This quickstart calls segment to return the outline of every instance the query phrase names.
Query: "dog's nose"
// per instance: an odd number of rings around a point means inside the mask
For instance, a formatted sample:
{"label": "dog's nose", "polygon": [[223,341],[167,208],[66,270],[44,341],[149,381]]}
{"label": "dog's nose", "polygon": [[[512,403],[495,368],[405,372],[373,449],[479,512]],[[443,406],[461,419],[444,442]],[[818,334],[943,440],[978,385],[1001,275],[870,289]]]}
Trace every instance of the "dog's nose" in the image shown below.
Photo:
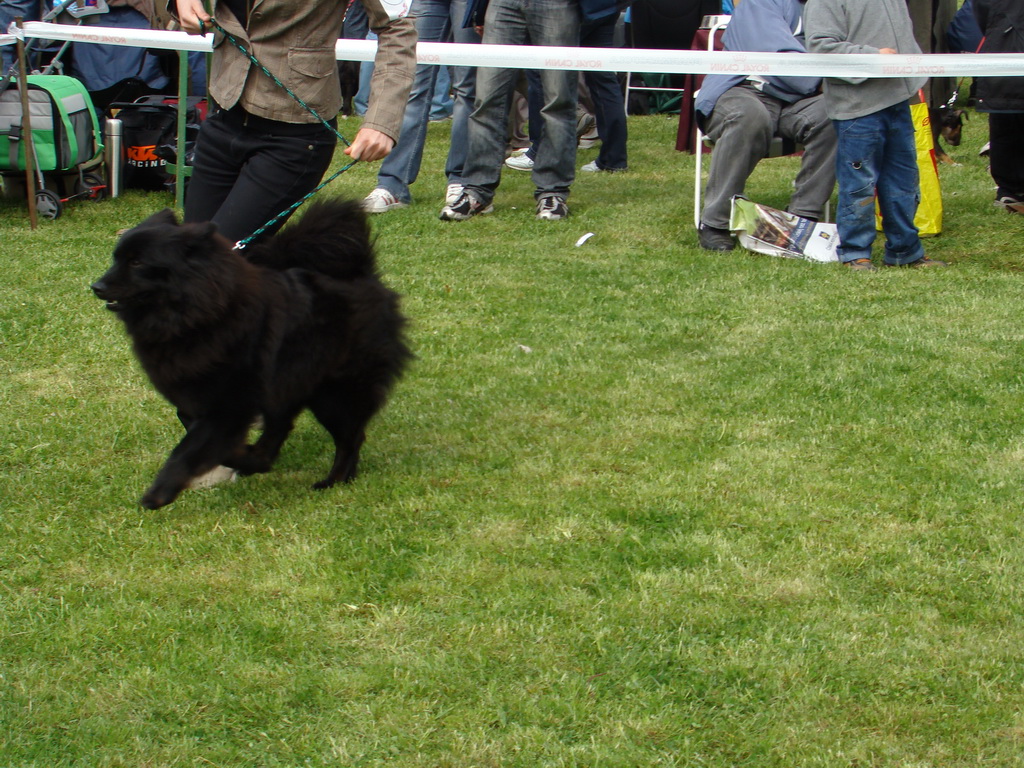
{"label": "dog's nose", "polygon": [[102,280],[98,280],[91,285],[91,289],[96,296],[101,299],[106,299],[107,285]]}

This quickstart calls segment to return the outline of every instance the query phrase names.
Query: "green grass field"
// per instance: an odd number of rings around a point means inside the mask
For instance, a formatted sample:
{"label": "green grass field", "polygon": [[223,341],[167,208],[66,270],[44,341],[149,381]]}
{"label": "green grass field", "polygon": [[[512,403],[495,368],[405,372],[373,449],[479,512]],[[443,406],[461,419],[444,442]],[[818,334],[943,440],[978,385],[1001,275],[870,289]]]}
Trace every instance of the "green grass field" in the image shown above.
{"label": "green grass field", "polygon": [[[433,124],[414,206],[373,219],[382,271],[403,297],[417,360],[370,431],[360,477],[352,486],[312,492],[330,459],[329,438],[309,416],[302,417],[274,472],[184,496],[154,514],[135,504],[179,434],[176,417],[135,366],[122,327],[87,288],[106,268],[116,231],[171,203],[169,195],[131,192],[116,200],[70,203],[64,216],[30,231],[23,199],[0,202],[0,257],[4,263],[0,340],[0,767],[192,766],[601,767],[671,766],[972,768],[1024,765],[1024,549],[1022,545],[1024,219],[993,208],[993,185],[977,149],[986,137],[985,119],[976,114],[954,154],[962,165],[941,168],[946,231],[926,245],[950,270],[884,270],[870,274],[744,252],[712,254],[699,250],[691,222],[693,158],[674,151],[674,117],[631,117],[630,172],[578,176],[566,222],[536,222],[529,175],[506,170],[493,215],[461,223],[439,222],[448,126]],[[784,208],[796,159],[763,162],[747,193],[760,202]],[[375,168],[357,166],[324,193],[360,197],[373,188]]]}

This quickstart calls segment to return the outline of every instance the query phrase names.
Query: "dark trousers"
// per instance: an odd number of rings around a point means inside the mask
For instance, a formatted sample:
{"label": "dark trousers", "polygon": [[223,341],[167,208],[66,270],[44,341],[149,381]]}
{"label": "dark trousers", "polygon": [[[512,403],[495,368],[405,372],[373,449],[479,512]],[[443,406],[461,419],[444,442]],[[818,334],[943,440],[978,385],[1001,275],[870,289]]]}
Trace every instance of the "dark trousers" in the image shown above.
{"label": "dark trousers", "polygon": [[[246,238],[314,189],[320,182],[331,163],[337,139],[322,123],[302,124],[283,123],[249,115],[240,108],[216,112],[204,122],[198,136],[193,171],[185,201],[185,222],[213,221],[220,233],[233,242]],[[284,223],[283,219],[261,234],[270,234]]]}
{"label": "dark trousers", "polygon": [[989,155],[991,174],[998,187],[997,197],[1007,196],[1024,201],[1024,129],[1024,113],[991,113],[989,117],[990,139],[990,151]]}
{"label": "dark trousers", "polygon": [[[601,71],[584,71],[584,78],[593,102],[596,125],[601,144],[596,162],[599,168],[606,170],[621,170],[627,168],[627,125],[623,93],[616,73]],[[612,14],[595,22],[584,23],[581,27],[581,47],[612,48],[618,14]]]}
{"label": "dark trousers", "polygon": [[[601,147],[596,161],[599,168],[606,170],[622,170],[627,168],[627,123],[623,92],[615,72],[585,71],[583,75],[593,103],[595,120]],[[531,145],[526,154],[532,159],[536,158],[537,149],[542,139],[542,123],[539,117],[543,101],[539,73],[535,70],[528,70],[526,74],[529,85],[528,100],[530,118],[528,128]],[[580,47],[609,48],[613,45],[617,15],[613,14],[604,19],[581,24]]]}

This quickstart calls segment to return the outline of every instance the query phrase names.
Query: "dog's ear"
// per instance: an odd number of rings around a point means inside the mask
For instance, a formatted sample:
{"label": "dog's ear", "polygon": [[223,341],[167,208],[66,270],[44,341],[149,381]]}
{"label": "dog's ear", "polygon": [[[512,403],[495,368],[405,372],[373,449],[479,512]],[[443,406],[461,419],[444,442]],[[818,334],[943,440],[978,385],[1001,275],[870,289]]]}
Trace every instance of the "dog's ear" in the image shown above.
{"label": "dog's ear", "polygon": [[191,237],[194,241],[206,241],[211,239],[217,232],[217,226],[212,222],[198,222],[196,223],[190,223],[181,225],[182,231]]}
{"label": "dog's ear", "polygon": [[169,208],[166,208],[153,214],[138,224],[136,228],[146,228],[165,225],[178,226],[177,218],[173,210]]}
{"label": "dog's ear", "polygon": [[226,239],[219,235],[217,227],[213,222],[199,222],[195,223],[182,224],[178,230],[181,243],[185,244],[187,253],[195,255],[208,254],[228,250],[230,246]]}

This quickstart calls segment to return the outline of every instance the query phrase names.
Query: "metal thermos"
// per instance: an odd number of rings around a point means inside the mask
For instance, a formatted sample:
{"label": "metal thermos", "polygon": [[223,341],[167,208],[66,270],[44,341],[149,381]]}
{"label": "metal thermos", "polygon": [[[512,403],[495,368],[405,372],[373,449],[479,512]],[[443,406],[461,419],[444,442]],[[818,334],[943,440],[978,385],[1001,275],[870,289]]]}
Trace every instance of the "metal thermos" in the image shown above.
{"label": "metal thermos", "polygon": [[123,125],[121,120],[113,118],[106,121],[105,131],[108,195],[113,198],[117,197],[121,194],[123,173]]}

